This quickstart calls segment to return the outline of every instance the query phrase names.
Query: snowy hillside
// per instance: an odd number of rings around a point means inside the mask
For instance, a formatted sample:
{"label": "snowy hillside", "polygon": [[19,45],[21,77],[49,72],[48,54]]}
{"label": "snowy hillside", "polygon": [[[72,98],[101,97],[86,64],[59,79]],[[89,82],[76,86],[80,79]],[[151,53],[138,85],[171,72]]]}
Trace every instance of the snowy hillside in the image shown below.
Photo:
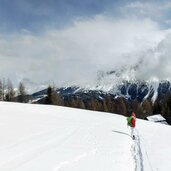
{"label": "snowy hillside", "polygon": [[137,137],[135,141],[130,138],[130,132],[126,124],[126,118],[122,116],[118,115],[82,110],[54,106],[34,105],[29,104],[9,103],[0,102],[0,135],[1,139],[0,144],[0,171],[167,171],[171,170],[171,150],[170,146],[171,142],[171,127],[169,126],[156,123],[152,123],[147,121],[137,120],[137,129],[136,131]]}

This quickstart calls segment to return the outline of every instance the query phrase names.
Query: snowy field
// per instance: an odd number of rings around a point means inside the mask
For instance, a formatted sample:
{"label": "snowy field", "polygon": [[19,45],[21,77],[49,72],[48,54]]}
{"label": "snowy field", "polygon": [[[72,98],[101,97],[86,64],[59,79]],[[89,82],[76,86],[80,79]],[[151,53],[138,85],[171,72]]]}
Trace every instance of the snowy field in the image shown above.
{"label": "snowy field", "polygon": [[92,111],[53,106],[37,105],[0,102],[0,171],[171,171],[171,127],[157,123],[152,123],[147,121],[137,120],[136,140],[132,140],[130,137],[130,131],[127,126],[125,117],[118,115]]}

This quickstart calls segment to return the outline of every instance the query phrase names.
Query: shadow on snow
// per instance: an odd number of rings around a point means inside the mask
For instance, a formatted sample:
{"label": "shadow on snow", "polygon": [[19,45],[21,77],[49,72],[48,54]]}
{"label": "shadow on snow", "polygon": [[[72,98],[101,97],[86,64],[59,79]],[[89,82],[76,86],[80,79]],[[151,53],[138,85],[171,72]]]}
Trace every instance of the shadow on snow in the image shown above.
{"label": "shadow on snow", "polygon": [[121,134],[126,135],[130,137],[132,136],[127,133],[119,131],[112,130],[112,132],[118,133]]}

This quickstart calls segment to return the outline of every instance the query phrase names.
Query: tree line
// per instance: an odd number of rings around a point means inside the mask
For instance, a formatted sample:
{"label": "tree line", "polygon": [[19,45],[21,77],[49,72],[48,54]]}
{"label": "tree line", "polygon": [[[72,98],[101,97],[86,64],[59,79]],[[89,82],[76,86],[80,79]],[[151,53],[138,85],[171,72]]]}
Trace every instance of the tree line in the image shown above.
{"label": "tree line", "polygon": [[57,93],[55,88],[49,86],[47,90],[47,94],[46,98],[40,103],[58,105],[77,108],[98,111],[120,114],[125,116],[129,116],[132,110],[133,111],[135,112],[137,117],[142,119],[146,119],[146,117],[156,114],[162,114],[171,125],[171,92],[167,94],[157,97],[157,98],[154,103],[151,98],[148,98],[142,101],[141,102],[138,98],[132,99],[134,100],[129,100],[123,97],[115,97],[117,96],[107,94],[102,98],[97,99],[96,97],[87,97],[87,99],[85,99],[78,95],[70,95],[66,97],[61,96]]}
{"label": "tree line", "polygon": [[[49,86],[47,89],[47,93],[46,97],[43,98],[38,101],[33,103],[57,105],[76,108],[92,110],[96,111],[100,111],[119,114],[126,116],[130,115],[131,111],[135,112],[137,117],[143,119],[154,114],[162,114],[171,125],[171,92],[158,96],[156,100],[153,103],[152,98],[148,98],[142,101],[141,102],[138,98],[132,99],[134,100],[129,100],[123,97],[116,97],[115,95],[107,94],[102,97],[104,98],[98,98],[94,96],[88,96],[87,94],[87,98],[83,98],[79,95],[75,94],[75,95],[62,96],[58,93],[57,92],[55,86]],[[31,95],[27,95],[25,86],[23,82],[19,82],[18,88],[14,89],[12,82],[10,80],[0,79],[0,101],[9,101],[26,103],[32,99]]]}
{"label": "tree line", "polygon": [[153,114],[153,104],[150,100],[146,99],[142,103],[135,99],[131,101],[129,101],[123,97],[115,97],[114,95],[110,95],[106,94],[103,98],[97,99],[98,98],[92,96],[85,99],[84,99],[78,95],[73,95],[65,97],[61,97],[56,91],[55,89],[50,86],[49,86],[47,90],[47,97],[42,101],[39,103],[51,104],[77,108],[90,110],[107,112],[119,114],[126,116],[129,116],[131,111],[133,111],[136,113],[138,118],[142,118],[143,119],[147,117],[148,116]]}
{"label": "tree line", "polygon": [[0,101],[6,101],[21,102],[26,102],[26,94],[27,96],[26,92],[25,87],[23,82],[19,82],[18,88],[17,90],[15,89],[14,88],[12,83],[10,79],[0,79]]}

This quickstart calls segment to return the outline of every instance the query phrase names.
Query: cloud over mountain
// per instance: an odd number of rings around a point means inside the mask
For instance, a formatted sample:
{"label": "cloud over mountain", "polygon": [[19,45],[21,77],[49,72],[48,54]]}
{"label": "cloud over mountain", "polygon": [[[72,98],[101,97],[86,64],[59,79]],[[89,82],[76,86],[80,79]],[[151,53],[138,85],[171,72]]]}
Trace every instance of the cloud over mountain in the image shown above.
{"label": "cloud over mountain", "polygon": [[[0,38],[0,57],[2,64],[0,70],[2,77],[9,77],[15,80],[25,79],[24,78],[32,80],[34,82],[46,82],[44,81],[54,82],[59,85],[65,85],[78,84],[83,85],[88,84],[93,85],[97,83],[97,76],[99,71],[109,72],[108,71],[125,69],[125,75],[130,68],[136,67],[136,72],[128,72],[127,79],[143,79],[147,80],[152,79],[170,79],[171,72],[169,69],[170,63],[170,43],[171,39],[169,27],[167,28],[162,27],[159,21],[152,17],[148,13],[151,3],[132,2],[125,5],[120,10],[120,14],[123,13],[123,8],[127,12],[128,16],[113,16],[106,12],[109,6],[105,6],[105,11],[90,17],[77,17],[70,23],[62,28],[56,27],[50,24],[46,21],[46,29],[43,29],[38,33],[28,29],[23,29],[17,32],[5,33],[1,33]],[[141,8],[147,15],[133,15],[130,9],[134,11]],[[26,7],[30,7],[32,9],[34,7],[27,4]],[[165,8],[169,9],[169,4]]]}

